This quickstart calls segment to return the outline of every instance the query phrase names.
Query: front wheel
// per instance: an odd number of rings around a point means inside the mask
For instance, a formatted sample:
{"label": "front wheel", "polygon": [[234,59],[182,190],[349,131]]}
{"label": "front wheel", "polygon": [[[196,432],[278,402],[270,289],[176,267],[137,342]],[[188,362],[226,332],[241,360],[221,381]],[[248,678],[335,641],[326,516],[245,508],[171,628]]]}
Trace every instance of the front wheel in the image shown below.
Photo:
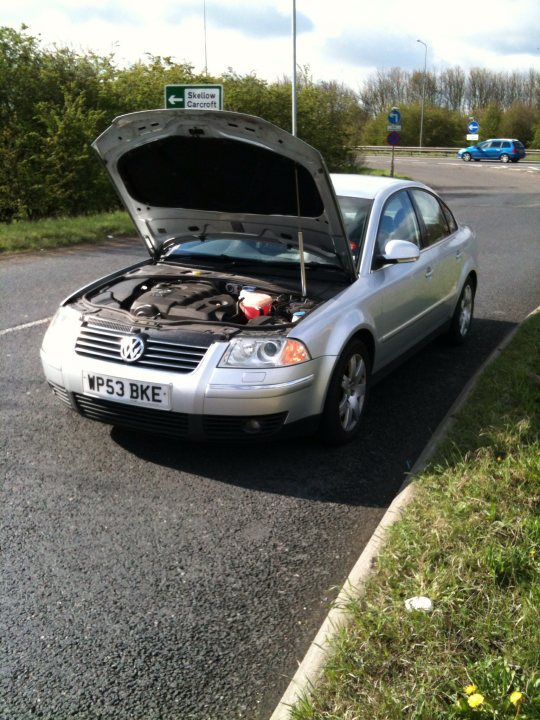
{"label": "front wheel", "polygon": [[351,441],[357,435],[365,409],[367,399],[371,367],[371,360],[368,352],[361,340],[355,339],[348,344],[339,359],[329,384],[319,432],[324,441],[333,445],[340,445]]}
{"label": "front wheel", "polygon": [[470,153],[466,152],[467,153],[463,153],[462,158],[463,161],[468,162],[470,161],[472,156],[471,155]]}
{"label": "front wheel", "polygon": [[473,280],[469,276],[464,285],[454,312],[448,334],[450,340],[455,344],[459,345],[463,344],[470,331],[473,318],[475,288]]}
{"label": "front wheel", "polygon": [[510,158],[508,154],[504,153],[500,156],[500,161],[504,163],[508,163],[510,160]]}

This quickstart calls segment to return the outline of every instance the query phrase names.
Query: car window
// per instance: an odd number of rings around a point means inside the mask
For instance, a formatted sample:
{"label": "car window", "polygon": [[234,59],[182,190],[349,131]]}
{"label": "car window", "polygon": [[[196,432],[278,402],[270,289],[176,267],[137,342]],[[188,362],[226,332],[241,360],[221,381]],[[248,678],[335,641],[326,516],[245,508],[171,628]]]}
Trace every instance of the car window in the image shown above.
{"label": "car window", "polygon": [[505,148],[509,148],[511,145],[509,141],[503,141],[502,143],[502,147]]}
{"label": "car window", "polygon": [[449,232],[452,233],[457,231],[458,227],[457,223],[451,211],[445,203],[441,201],[440,204],[446,219],[448,226]]}
{"label": "car window", "polygon": [[414,208],[407,192],[405,191],[400,191],[393,196],[386,204],[380,220],[377,236],[374,259],[376,265],[380,259],[380,255],[384,254],[384,248],[388,240],[394,239],[407,240],[414,243],[419,247],[420,245],[420,231]]}
{"label": "car window", "polygon": [[484,141],[484,142],[479,143],[477,146],[479,149],[487,149],[485,148],[489,147],[489,143]]}
{"label": "car window", "polygon": [[423,223],[424,228],[423,245],[428,246],[437,242],[444,237],[449,234],[449,229],[445,214],[438,199],[428,192],[418,189],[411,190],[411,192]]}
{"label": "car window", "polygon": [[338,196],[338,201],[343,218],[353,257],[357,260],[361,253],[368,218],[371,210],[372,200],[364,198],[349,196]]}
{"label": "car window", "polygon": [[491,143],[491,147],[494,148],[500,148],[501,146],[501,141],[494,141]]}

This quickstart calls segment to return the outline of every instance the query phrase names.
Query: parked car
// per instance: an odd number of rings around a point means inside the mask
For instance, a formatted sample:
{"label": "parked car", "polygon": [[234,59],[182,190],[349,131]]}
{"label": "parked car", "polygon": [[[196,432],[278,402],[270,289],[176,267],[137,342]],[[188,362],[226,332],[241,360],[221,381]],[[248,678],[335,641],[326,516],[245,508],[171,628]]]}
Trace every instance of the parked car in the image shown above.
{"label": "parked car", "polygon": [[320,153],[299,139],[261,119],[241,114],[216,111],[155,110],[119,116],[94,144],[149,253],[149,259],[88,284],[63,301],[43,339],[41,355],[45,375],[57,397],[85,417],[106,423],[188,439],[231,440],[266,438],[280,434],[319,431],[326,441],[337,444],[352,440],[359,430],[372,380],[386,368],[431,336],[444,331],[459,344],[469,335],[477,281],[475,233],[458,225],[447,205],[431,189],[417,182],[359,175],[329,175]]}
{"label": "parked car", "polygon": [[489,139],[476,145],[461,149],[457,153],[458,157],[467,162],[471,160],[477,161],[484,160],[496,160],[506,163],[513,162],[517,162],[526,156],[524,145],[518,139]]}

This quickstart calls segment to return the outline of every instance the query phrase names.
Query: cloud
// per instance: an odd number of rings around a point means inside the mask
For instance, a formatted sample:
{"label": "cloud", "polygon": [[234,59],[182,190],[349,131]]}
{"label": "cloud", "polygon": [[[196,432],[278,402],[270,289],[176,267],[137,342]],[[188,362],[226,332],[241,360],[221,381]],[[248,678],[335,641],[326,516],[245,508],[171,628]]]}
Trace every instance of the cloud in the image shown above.
{"label": "cloud", "polygon": [[[270,5],[262,5],[224,4],[206,2],[206,24],[222,29],[235,30],[249,37],[258,37],[263,38],[289,36],[291,32],[291,16],[278,10]],[[203,9],[202,3],[190,3],[169,14],[168,21],[173,22],[180,22],[188,15],[199,15],[202,19]],[[314,23],[304,14],[297,12],[297,33],[314,31]]]}
{"label": "cloud", "polygon": [[135,16],[116,2],[111,1],[102,6],[85,5],[79,6],[66,6],[64,9],[65,14],[73,23],[85,23],[97,20],[106,22],[112,24],[118,24],[123,25],[128,24],[132,25],[136,24]]}
{"label": "cloud", "polygon": [[476,37],[476,45],[501,55],[540,55],[540,37],[537,28],[530,27],[513,31],[509,29],[483,36]]}
{"label": "cloud", "polygon": [[399,67],[405,69],[414,69],[423,64],[423,48],[416,43],[416,38],[370,30],[369,33],[360,33],[346,32],[324,44],[324,53],[333,60],[356,66],[387,67]]}

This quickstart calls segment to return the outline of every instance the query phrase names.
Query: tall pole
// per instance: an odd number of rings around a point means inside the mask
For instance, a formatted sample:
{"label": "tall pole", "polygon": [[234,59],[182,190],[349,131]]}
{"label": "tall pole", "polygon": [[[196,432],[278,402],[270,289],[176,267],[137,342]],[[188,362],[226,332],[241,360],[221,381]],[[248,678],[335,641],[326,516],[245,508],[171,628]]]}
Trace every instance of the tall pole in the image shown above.
{"label": "tall pole", "polygon": [[203,10],[204,32],[204,49],[205,65],[205,69],[204,71],[205,75],[208,75],[207,52],[207,42],[206,19],[206,0],[203,0]]}
{"label": "tall pole", "polygon": [[292,21],[292,33],[293,55],[292,93],[292,120],[291,125],[292,129],[291,131],[293,136],[297,136],[297,78],[296,47],[296,0],[293,0]]}
{"label": "tall pole", "polygon": [[420,126],[419,147],[422,148],[423,134],[424,111],[425,99],[426,76],[427,60],[427,44],[421,40],[417,38],[417,42],[423,45],[425,49],[424,62],[423,78],[422,87],[422,94],[421,113]]}

